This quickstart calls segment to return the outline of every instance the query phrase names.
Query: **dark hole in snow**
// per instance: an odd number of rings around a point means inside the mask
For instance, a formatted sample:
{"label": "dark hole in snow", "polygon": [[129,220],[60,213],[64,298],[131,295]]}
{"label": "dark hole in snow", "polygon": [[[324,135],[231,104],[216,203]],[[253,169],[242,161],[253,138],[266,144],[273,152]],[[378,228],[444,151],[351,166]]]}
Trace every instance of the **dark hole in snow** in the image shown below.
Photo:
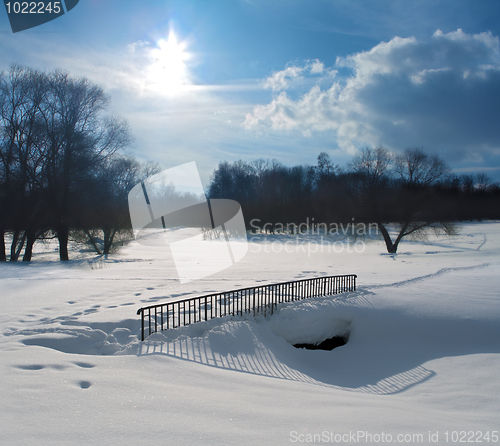
{"label": "dark hole in snow", "polygon": [[344,345],[348,342],[349,334],[346,334],[342,336],[335,336],[331,338],[325,340],[317,344],[306,344],[308,343],[294,344],[293,346],[296,348],[303,348],[313,350],[317,350],[317,349],[330,351],[336,348]]}

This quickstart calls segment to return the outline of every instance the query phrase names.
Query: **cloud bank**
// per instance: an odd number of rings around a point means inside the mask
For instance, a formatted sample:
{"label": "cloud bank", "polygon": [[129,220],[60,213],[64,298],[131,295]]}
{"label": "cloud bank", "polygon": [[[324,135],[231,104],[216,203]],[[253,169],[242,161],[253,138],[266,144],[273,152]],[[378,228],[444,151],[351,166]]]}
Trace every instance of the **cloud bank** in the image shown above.
{"label": "cloud bank", "polygon": [[[337,59],[335,69],[349,72],[346,77],[331,79],[332,69],[326,69],[320,61],[299,66],[288,66],[285,70],[275,73],[263,83],[275,92],[272,101],[266,105],[256,106],[246,117],[244,124],[248,129],[283,131],[300,130],[306,135],[316,132],[331,132],[338,145],[348,151],[366,145],[383,145],[396,151],[411,146],[419,146],[430,151],[439,152],[448,159],[478,161],[486,154],[500,154],[500,47],[498,37],[490,33],[468,34],[459,29],[445,34],[438,30],[429,40],[421,41],[413,37],[405,38],[397,37],[377,45],[370,50]],[[317,83],[299,97],[293,97],[293,79],[314,74],[319,75]],[[323,73],[331,78],[326,85]]]}

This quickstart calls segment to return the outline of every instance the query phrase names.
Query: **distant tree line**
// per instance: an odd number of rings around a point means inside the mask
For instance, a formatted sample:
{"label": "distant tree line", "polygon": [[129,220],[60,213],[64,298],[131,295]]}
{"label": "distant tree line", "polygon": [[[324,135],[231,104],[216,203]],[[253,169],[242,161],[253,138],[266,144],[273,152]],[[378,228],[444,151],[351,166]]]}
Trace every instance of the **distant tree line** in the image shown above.
{"label": "distant tree line", "polygon": [[117,233],[130,228],[127,203],[127,193],[138,181],[159,170],[156,165],[143,165],[133,158],[120,153],[132,140],[126,121],[105,114],[110,99],[102,89],[85,78],[75,78],[61,71],[45,72],[13,65],[9,72],[0,73],[0,261],[16,261],[22,254],[24,262],[31,260],[35,241],[46,238],[58,238],[60,260],[69,260],[68,243],[72,240],[89,242],[98,253],[110,253]]}
{"label": "distant tree line", "polygon": [[[376,223],[390,253],[395,253],[402,238],[411,235],[417,235],[430,228],[448,233],[454,232],[452,221],[479,219],[500,219],[500,187],[484,174],[454,176],[444,161],[436,155],[429,155],[419,148],[410,148],[398,155],[393,154],[383,147],[361,149],[345,168],[335,164],[329,155],[323,152],[319,154],[317,165],[288,167],[278,162],[260,159],[252,162],[237,161],[233,163],[221,162],[212,175],[209,187],[209,198],[226,198],[238,201],[242,206],[247,229],[255,228],[255,218],[271,232],[283,230],[283,225],[294,228],[312,222],[330,224]],[[398,231],[393,240],[388,229],[389,223],[396,224]]]}

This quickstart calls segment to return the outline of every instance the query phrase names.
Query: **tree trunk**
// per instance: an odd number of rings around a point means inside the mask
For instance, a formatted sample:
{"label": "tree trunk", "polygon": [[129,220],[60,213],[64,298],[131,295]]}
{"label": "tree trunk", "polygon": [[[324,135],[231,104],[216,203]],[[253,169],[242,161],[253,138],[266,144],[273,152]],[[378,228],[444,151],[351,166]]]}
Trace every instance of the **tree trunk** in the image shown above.
{"label": "tree trunk", "polygon": [[102,253],[98,246],[97,245],[94,238],[90,232],[91,231],[85,230],[85,232],[88,237],[88,238],[94,249],[98,255],[102,255]]}
{"label": "tree trunk", "polygon": [[395,254],[397,250],[397,245],[395,246],[392,241],[388,232],[384,225],[380,223],[378,223],[378,225],[383,236],[386,246],[388,253]]}
{"label": "tree trunk", "polygon": [[32,257],[33,250],[33,246],[36,240],[36,236],[35,232],[29,231],[28,232],[26,240],[26,245],[24,254],[23,258],[23,262],[26,262],[31,261]]}
{"label": "tree trunk", "polygon": [[396,253],[399,243],[404,236],[407,235],[405,232],[408,227],[409,223],[407,222],[405,222],[402,227],[398,236],[393,245],[394,249],[394,253]]}
{"label": "tree trunk", "polygon": [[10,250],[10,262],[12,262],[17,261],[16,254],[16,250],[19,237],[19,230],[15,230],[12,236],[12,238]]}
{"label": "tree trunk", "polygon": [[13,239],[11,244],[11,248],[10,261],[13,262],[17,261],[19,257],[21,251],[24,245],[26,237],[26,233],[23,233],[23,237],[19,238],[21,230],[16,230],[13,235]]}
{"label": "tree trunk", "polygon": [[112,229],[108,231],[104,231],[104,250],[103,252],[105,255],[109,254],[113,244],[114,238],[116,234],[117,230],[116,229]]}
{"label": "tree trunk", "polygon": [[2,227],[2,229],[0,229],[0,262],[6,262],[7,258],[6,259],[6,254],[5,235],[5,231]]}
{"label": "tree trunk", "polygon": [[69,230],[68,228],[63,226],[59,228],[57,232],[57,236],[59,243],[59,248],[60,260],[63,261],[68,261],[69,259],[68,250]]}
{"label": "tree trunk", "polygon": [[383,236],[387,249],[388,253],[395,254],[397,253],[398,246],[401,239],[405,236],[405,232],[408,227],[409,223],[405,222],[402,227],[395,241],[392,242],[391,238],[385,226],[381,223],[377,223]]}
{"label": "tree trunk", "polygon": [[110,245],[109,241],[111,236],[111,230],[107,229],[103,229],[103,254],[105,255],[109,254]]}

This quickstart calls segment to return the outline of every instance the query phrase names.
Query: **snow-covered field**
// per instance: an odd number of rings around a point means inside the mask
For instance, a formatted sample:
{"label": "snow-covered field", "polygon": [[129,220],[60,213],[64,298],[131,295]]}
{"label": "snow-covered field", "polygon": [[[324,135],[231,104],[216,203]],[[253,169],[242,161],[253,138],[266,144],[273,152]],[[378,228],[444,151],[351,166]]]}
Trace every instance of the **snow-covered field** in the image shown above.
{"label": "snow-covered field", "polygon": [[[31,264],[0,264],[0,322],[3,336],[0,345],[0,445],[196,445],[375,444],[417,444],[500,443],[500,222],[464,223],[458,236],[431,238],[426,242],[402,242],[399,255],[387,255],[382,241],[370,241],[363,252],[336,252],[310,235],[300,240],[305,243],[294,247],[286,236],[255,237],[245,258],[231,268],[204,279],[180,286],[173,262],[160,251],[134,242],[106,260],[82,254],[66,264],[57,263],[53,245],[38,253]],[[142,343],[138,341],[140,325],[136,312],[139,307],[190,295],[316,276],[357,273],[359,291],[285,305],[274,316],[220,319],[154,335]],[[332,351],[295,349],[290,343],[312,341],[347,329],[351,330],[348,344]]]}

